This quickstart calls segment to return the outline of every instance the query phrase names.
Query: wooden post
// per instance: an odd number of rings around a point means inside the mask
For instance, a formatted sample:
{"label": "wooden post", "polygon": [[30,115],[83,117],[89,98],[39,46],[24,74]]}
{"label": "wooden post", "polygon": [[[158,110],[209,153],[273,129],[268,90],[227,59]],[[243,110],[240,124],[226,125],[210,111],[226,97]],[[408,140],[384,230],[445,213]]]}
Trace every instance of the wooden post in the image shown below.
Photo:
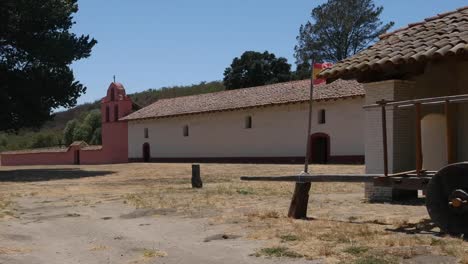
{"label": "wooden post", "polygon": [[449,102],[448,100],[445,100],[445,106],[446,126],[446,140],[447,156],[447,160],[448,164],[451,164],[455,162],[454,152],[453,147],[453,143],[452,122],[452,115]]}
{"label": "wooden post", "polygon": [[292,200],[290,206],[288,214],[288,217],[296,219],[306,219],[307,217],[307,211],[309,196],[309,192],[311,187],[311,183],[310,182],[306,183],[298,183],[300,182],[296,183],[294,192]]}
{"label": "wooden post", "polygon": [[[307,218],[307,210],[309,197],[309,193],[311,186],[311,182],[296,182],[294,192],[289,209],[288,216],[295,219],[303,219]],[[308,125],[306,143],[306,152],[304,164],[304,174],[308,175],[308,167],[311,154],[310,138],[312,122],[312,111],[314,84],[314,77],[313,73],[314,61],[312,58],[312,68],[310,84],[309,108],[308,117]]]}
{"label": "wooden post", "polygon": [[386,102],[387,101],[383,100],[378,102],[381,106],[382,124],[382,134],[383,148],[384,168],[384,175],[388,177],[388,149],[387,134],[387,130],[386,111]]}
{"label": "wooden post", "polygon": [[203,186],[203,185],[200,174],[200,165],[198,164],[192,164],[192,179],[191,177],[192,188],[202,188]]}
{"label": "wooden post", "polygon": [[417,175],[420,175],[423,165],[422,143],[421,128],[421,103],[416,103],[415,106],[415,112],[416,138],[416,171]]}

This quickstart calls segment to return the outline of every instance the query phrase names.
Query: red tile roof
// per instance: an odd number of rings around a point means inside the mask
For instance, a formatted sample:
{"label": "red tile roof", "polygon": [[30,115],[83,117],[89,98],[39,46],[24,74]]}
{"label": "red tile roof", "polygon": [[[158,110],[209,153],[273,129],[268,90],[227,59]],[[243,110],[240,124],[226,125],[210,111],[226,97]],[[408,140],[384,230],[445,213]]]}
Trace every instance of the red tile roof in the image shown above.
{"label": "red tile roof", "polygon": [[81,148],[81,150],[88,151],[102,150],[102,148],[103,150],[102,145],[87,145],[89,146],[85,146]]}
{"label": "red tile roof", "polygon": [[[158,118],[203,113],[241,109],[256,107],[277,105],[309,101],[310,80],[295,81],[241,89],[217,92],[213,93],[159,100],[152,104],[121,119],[124,120],[133,120],[153,118]],[[321,100],[329,100],[359,96],[365,96],[364,90],[362,85],[355,81],[337,80],[329,84],[316,85],[313,98],[318,101]]]}
{"label": "red tile roof", "polygon": [[430,60],[454,56],[468,55],[468,6],[460,8],[455,11],[437,15],[437,16],[425,19],[425,21],[411,24],[404,28],[380,36],[380,41],[367,49],[336,64],[333,67],[326,69],[319,74],[320,77],[334,79],[338,78],[351,79],[357,78],[361,75],[375,71],[384,71],[384,68],[395,67],[399,65],[421,63],[425,63]]}

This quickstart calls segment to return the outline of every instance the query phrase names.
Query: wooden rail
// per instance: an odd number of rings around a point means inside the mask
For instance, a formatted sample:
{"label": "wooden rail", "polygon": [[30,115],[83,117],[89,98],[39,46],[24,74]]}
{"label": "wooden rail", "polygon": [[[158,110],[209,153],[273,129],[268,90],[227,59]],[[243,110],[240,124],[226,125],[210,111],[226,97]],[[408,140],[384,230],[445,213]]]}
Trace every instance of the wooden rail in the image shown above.
{"label": "wooden rail", "polygon": [[294,176],[245,176],[241,177],[241,180],[248,181],[264,181],[287,182],[304,182],[302,183],[311,182],[373,182],[374,178],[379,177],[384,175],[380,174],[353,174],[345,175],[347,174],[339,175],[304,175],[298,176],[300,175]]}
{"label": "wooden rail", "polygon": [[[423,105],[430,104],[444,104],[448,102],[449,103],[459,103],[468,102],[468,94],[462,94],[464,95],[459,95],[447,96],[439,97],[427,98],[410,100],[398,101],[394,102],[390,101],[388,101],[385,106],[409,107],[413,106],[417,103],[419,103]],[[366,108],[364,109],[381,107],[381,104],[377,103],[373,104],[363,106]]]}

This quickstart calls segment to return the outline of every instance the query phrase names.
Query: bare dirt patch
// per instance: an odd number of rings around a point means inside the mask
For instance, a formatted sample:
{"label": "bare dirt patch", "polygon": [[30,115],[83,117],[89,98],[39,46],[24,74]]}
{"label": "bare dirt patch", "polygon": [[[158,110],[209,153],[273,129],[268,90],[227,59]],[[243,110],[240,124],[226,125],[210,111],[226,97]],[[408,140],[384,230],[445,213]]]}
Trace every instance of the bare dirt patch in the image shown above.
{"label": "bare dirt patch", "polygon": [[[160,253],[148,258],[136,248],[165,252],[164,263],[180,263],[187,260],[209,263],[234,263],[306,263],[416,263],[421,259],[443,259],[449,263],[468,263],[468,244],[460,239],[440,237],[437,230],[430,222],[422,202],[405,205],[364,203],[363,198],[363,183],[317,183],[312,185],[308,215],[313,219],[308,221],[287,219],[286,214],[293,189],[293,183],[241,182],[239,176],[288,175],[301,172],[302,167],[294,165],[245,165],[201,164],[201,173],[204,184],[203,189],[192,189],[190,185],[191,164],[120,164],[122,165],[31,167],[0,167],[0,247],[9,245],[34,249],[30,252],[17,252],[11,263],[50,263],[39,261],[51,255],[57,255],[53,249],[40,247],[36,248],[30,245],[44,243],[43,232],[49,231],[49,246],[74,257],[71,262],[98,263],[136,263],[159,258]],[[313,173],[363,173],[363,166],[312,165]],[[31,236],[33,242],[6,236],[14,233]],[[205,238],[219,238],[224,234],[235,235],[237,239],[214,239],[204,243]]]}

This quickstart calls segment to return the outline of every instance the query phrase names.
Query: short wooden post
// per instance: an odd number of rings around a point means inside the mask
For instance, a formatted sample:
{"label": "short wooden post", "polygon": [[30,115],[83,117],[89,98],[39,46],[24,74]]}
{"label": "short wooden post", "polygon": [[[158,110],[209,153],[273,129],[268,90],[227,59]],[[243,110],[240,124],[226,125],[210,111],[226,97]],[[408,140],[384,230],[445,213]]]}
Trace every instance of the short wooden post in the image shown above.
{"label": "short wooden post", "polygon": [[192,188],[202,188],[203,186],[203,185],[200,173],[200,165],[198,164],[192,164],[192,179],[191,177]]}
{"label": "short wooden post", "polygon": [[289,207],[288,217],[295,219],[303,219],[307,218],[307,211],[309,196],[309,192],[311,188],[311,183],[309,182],[304,183],[298,182],[295,184],[295,188],[292,200],[291,199],[290,209]]}

